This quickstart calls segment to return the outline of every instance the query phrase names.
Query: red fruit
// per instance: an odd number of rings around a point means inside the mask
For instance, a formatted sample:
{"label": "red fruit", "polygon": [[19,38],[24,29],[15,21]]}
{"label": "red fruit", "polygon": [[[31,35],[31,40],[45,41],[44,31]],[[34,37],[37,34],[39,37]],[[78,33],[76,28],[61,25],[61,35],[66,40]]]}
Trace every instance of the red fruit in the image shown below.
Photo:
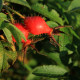
{"label": "red fruit", "polygon": [[37,35],[45,33],[50,33],[52,30],[46,23],[43,18],[42,18],[39,16],[35,16],[31,17],[26,17],[24,21],[24,24],[27,26],[25,28],[30,32],[35,35]]}
{"label": "red fruit", "polygon": [[31,33],[35,35],[37,35],[44,34],[44,33],[48,34],[51,39],[53,39],[54,42],[58,45],[59,45],[56,41],[54,37],[51,35],[57,35],[55,34],[54,34],[54,30],[48,26],[43,18],[39,16],[30,16],[32,17],[27,17],[24,19],[24,23],[26,27],[24,28],[26,29]]}
{"label": "red fruit", "polygon": [[[26,38],[27,41],[28,35],[29,32],[23,27],[25,26],[19,23],[15,23],[14,25],[23,33]],[[16,41],[12,35],[12,39],[15,43]],[[25,43],[25,40],[21,39],[23,40],[20,42]]]}

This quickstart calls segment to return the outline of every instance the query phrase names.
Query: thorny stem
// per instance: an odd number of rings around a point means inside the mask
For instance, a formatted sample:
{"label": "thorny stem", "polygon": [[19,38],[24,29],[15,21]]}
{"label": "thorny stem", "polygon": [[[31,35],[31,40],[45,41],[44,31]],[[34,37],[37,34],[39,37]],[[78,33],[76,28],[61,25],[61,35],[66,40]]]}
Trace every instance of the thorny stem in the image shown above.
{"label": "thorny stem", "polygon": [[71,26],[57,26],[59,27],[55,27],[54,29],[58,29],[66,27],[73,27]]}
{"label": "thorny stem", "polygon": [[28,47],[27,45],[26,48],[24,50],[23,62],[24,64],[26,59],[26,54]]}
{"label": "thorny stem", "polygon": [[60,46],[53,36],[51,35],[49,35],[50,38],[59,46]]}
{"label": "thorny stem", "polygon": [[[49,34],[48,34],[51,39],[59,46],[60,46],[57,42],[53,36],[53,35],[57,35],[60,36],[60,33],[65,33],[63,31],[59,31],[58,29],[66,27],[73,27],[71,26],[59,26],[54,28],[53,27],[53,32]],[[51,44],[55,45],[52,43],[51,43]]]}
{"label": "thorny stem", "polygon": [[48,56],[46,55],[41,53],[37,50],[35,46],[31,44],[30,46],[39,54],[44,56]]}
{"label": "thorny stem", "polygon": [[39,52],[33,44],[38,42],[39,41],[44,40],[44,38],[41,39],[36,40],[32,40],[31,44],[27,45],[26,44],[23,48],[24,52],[23,50],[24,55],[23,64],[25,59],[25,58],[28,47],[28,46],[32,47],[35,51],[41,55],[47,56],[46,55]]}
{"label": "thorny stem", "polygon": [[46,39],[44,38],[40,38],[42,39],[34,40],[32,39],[30,44],[27,45],[27,44],[22,47],[25,48],[25,47],[30,45],[33,44],[34,44],[40,41]]}
{"label": "thorny stem", "polygon": [[34,45],[30,45],[38,54],[39,52],[35,47]]}
{"label": "thorny stem", "polygon": [[25,17],[23,15],[16,11],[12,9],[6,5],[4,5],[4,9],[5,8],[13,12],[22,18],[25,19]]}
{"label": "thorny stem", "polygon": [[41,38],[37,40],[35,40],[33,41],[32,39],[32,44],[36,43],[45,39],[46,38]]}
{"label": "thorny stem", "polygon": [[23,46],[22,51],[23,57],[22,61],[23,59],[23,64],[25,64],[26,57],[26,53],[28,48],[28,44],[25,48]]}

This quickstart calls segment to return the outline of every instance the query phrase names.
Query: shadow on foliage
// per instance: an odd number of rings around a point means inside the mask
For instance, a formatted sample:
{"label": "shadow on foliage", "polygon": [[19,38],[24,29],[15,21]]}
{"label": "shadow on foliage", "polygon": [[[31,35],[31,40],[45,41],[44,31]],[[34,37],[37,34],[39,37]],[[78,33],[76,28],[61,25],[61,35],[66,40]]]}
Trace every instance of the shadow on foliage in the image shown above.
{"label": "shadow on foliage", "polygon": [[8,79],[13,80],[25,80],[25,79],[29,72],[24,66],[22,63],[17,60],[14,64],[13,66],[12,64],[12,60],[7,61],[9,62],[10,65],[11,63],[11,67],[7,70],[0,75],[2,75],[1,79],[8,80]]}

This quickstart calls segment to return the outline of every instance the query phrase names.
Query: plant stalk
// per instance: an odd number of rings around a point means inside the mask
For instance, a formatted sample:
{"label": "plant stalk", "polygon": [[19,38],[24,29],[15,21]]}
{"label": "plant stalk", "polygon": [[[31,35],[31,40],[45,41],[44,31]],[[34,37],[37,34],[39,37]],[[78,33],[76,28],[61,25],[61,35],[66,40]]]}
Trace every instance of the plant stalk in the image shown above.
{"label": "plant stalk", "polygon": [[13,12],[22,18],[25,19],[25,17],[23,15],[16,11],[12,9],[6,5],[4,5],[4,9],[5,8]]}

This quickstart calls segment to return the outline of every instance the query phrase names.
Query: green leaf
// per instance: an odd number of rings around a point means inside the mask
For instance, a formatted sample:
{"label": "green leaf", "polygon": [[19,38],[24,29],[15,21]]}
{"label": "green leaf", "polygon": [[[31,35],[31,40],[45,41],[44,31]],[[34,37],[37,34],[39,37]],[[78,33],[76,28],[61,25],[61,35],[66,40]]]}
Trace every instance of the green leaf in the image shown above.
{"label": "green leaf", "polygon": [[7,24],[9,21],[8,22],[7,17],[4,13],[0,13],[0,29],[1,29],[5,28]]}
{"label": "green leaf", "polygon": [[61,77],[65,75],[68,71],[65,69],[55,65],[43,65],[45,66],[41,66],[34,69],[33,74],[37,75],[38,76],[50,77],[54,77],[52,78],[57,77]]}
{"label": "green leaf", "polygon": [[[24,35],[18,28],[14,26],[14,25],[8,22],[6,19],[3,18],[0,19],[0,29],[1,29],[5,31],[6,38],[7,37],[8,41],[11,42],[12,39],[11,38],[13,37],[9,33],[12,33],[13,36],[13,35],[19,47],[20,51],[22,47],[21,39],[24,39],[26,41],[26,39]],[[5,29],[6,28],[6,30]],[[8,30],[6,31],[6,30]],[[8,33],[8,32],[10,32]],[[10,37],[10,38],[9,38]]]}
{"label": "green leaf", "polygon": [[56,10],[53,10],[53,9],[50,11],[49,11],[47,6],[45,5],[40,4],[36,4],[31,6],[33,10],[45,16],[46,17],[50,18],[49,19],[58,23],[61,25],[63,25],[63,22]]}
{"label": "green leaf", "polygon": [[72,34],[78,39],[80,40],[80,38],[76,33],[75,31],[70,28],[69,29],[71,33]]}
{"label": "green leaf", "polygon": [[8,21],[3,18],[0,18],[0,29],[2,29],[6,27],[7,27],[8,22],[6,22]]}
{"label": "green leaf", "polygon": [[[13,35],[19,47],[19,51],[20,49],[21,51],[22,47],[21,39],[24,39],[26,42],[26,39],[23,33],[17,28],[12,24],[8,22],[3,19],[1,19],[0,24],[0,30],[1,28],[4,32],[9,42],[11,42],[12,38],[11,33]],[[6,29],[5,30],[5,28],[6,28]]]}
{"label": "green leaf", "polygon": [[5,47],[12,47],[12,44],[8,42],[4,43],[4,41],[1,41],[1,42],[4,48]]}
{"label": "green leaf", "polygon": [[68,52],[70,48],[71,50],[71,46],[70,46],[72,42],[73,38],[72,40],[72,35],[70,33],[68,28],[66,27],[61,29],[60,30],[66,33],[60,35],[62,36],[59,36],[59,44],[62,46],[59,46],[60,53],[60,57],[63,64],[67,66],[69,61],[69,59]]}
{"label": "green leaf", "polygon": [[25,40],[26,42],[26,39],[22,32],[12,24],[10,23],[6,24],[9,25],[5,28],[8,28],[14,37],[18,44],[20,44],[21,40],[21,38]]}
{"label": "green leaf", "polygon": [[5,0],[12,3],[14,3],[19,4],[25,6],[29,8],[31,8],[29,4],[26,0]]}
{"label": "green leaf", "polygon": [[72,43],[72,35],[70,33],[68,28],[66,27],[61,29],[60,30],[66,33],[60,35],[62,36],[59,36],[59,44],[62,46],[59,47],[60,51],[67,51],[69,49],[66,47],[67,45]]}
{"label": "green leaf", "polygon": [[74,11],[80,9],[80,0],[73,0],[70,5],[68,9],[68,11]]}
{"label": "green leaf", "polygon": [[41,77],[33,75],[34,74],[29,74],[26,80],[41,80]]}
{"label": "green leaf", "polygon": [[[4,30],[5,27],[7,28],[7,30],[9,33],[11,32],[15,39],[16,39],[17,43],[20,43],[21,42],[21,38],[23,38],[26,41],[26,39],[22,32],[12,24],[10,23],[8,21],[3,18],[0,19],[0,28]],[[10,31],[10,32],[9,31]]]}
{"label": "green leaf", "polygon": [[10,31],[6,28],[3,28],[3,31],[8,41],[11,42],[12,40],[12,35]]}
{"label": "green leaf", "polygon": [[76,17],[76,23],[75,23],[72,25],[77,27],[76,28],[80,27],[80,11],[79,13],[75,13]]}
{"label": "green leaf", "polygon": [[15,61],[17,56],[16,52],[5,50],[7,49],[4,49],[3,45],[0,41],[0,73],[3,69],[4,70],[10,67],[10,64],[13,64]]}
{"label": "green leaf", "polygon": [[[9,23],[9,21],[7,19],[6,15],[2,13],[0,14],[1,16],[0,16],[0,29],[3,29],[3,30],[9,42],[11,42],[12,39],[11,38],[13,37],[11,36],[11,32],[18,44],[20,44],[21,47],[21,44],[20,43],[21,43],[21,38],[23,38],[26,41],[26,39],[22,32],[17,28],[13,24]],[[6,27],[6,28],[5,27]],[[6,29],[6,30],[5,30]],[[9,33],[8,33],[9,32]]]}
{"label": "green leaf", "polygon": [[48,21],[46,22],[49,27],[53,28],[58,26],[59,25],[55,22],[51,21]]}
{"label": "green leaf", "polygon": [[64,66],[61,61],[59,54],[60,53],[55,53],[57,52],[53,53],[48,53],[50,54],[46,53],[46,55],[55,61],[59,66],[64,67]]}
{"label": "green leaf", "polygon": [[2,8],[2,0],[0,0],[0,12]]}
{"label": "green leaf", "polygon": [[22,40],[23,38],[26,42],[26,39],[23,33],[16,27],[12,24],[10,23],[8,23],[6,27],[6,28],[10,30],[10,31],[14,37],[19,47],[19,50],[23,49],[22,48],[21,38]]}
{"label": "green leaf", "polygon": [[26,79],[27,80],[58,80],[58,78],[52,78],[40,76],[33,75],[31,72]]}
{"label": "green leaf", "polygon": [[8,19],[7,18],[7,17],[4,13],[0,13],[0,18]]}

